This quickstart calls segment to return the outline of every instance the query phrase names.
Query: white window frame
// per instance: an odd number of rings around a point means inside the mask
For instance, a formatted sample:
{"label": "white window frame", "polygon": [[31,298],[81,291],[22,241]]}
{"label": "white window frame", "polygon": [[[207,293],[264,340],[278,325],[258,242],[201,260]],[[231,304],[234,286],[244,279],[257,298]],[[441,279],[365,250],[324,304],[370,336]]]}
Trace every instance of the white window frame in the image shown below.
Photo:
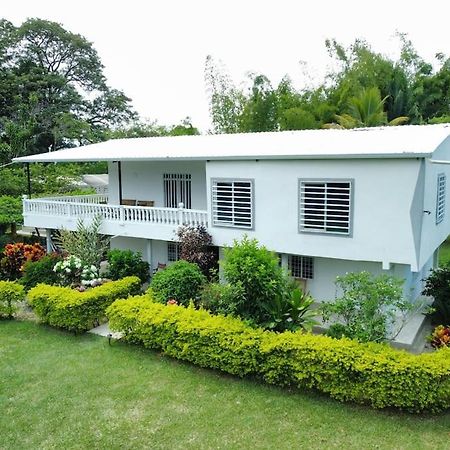
{"label": "white window frame", "polygon": [[[213,178],[211,181],[211,212],[212,218],[211,222],[213,226],[218,227],[236,228],[254,230],[254,179],[226,178]],[[220,211],[218,196],[220,190],[219,183],[227,183],[232,185],[232,197],[229,206],[226,207],[230,209],[226,214],[230,215],[230,220],[222,220],[219,215]],[[242,187],[234,185],[240,183],[249,183],[247,188],[249,196],[245,197],[250,198],[249,207],[240,207],[236,205],[239,204],[239,192],[235,192]],[[245,214],[245,211],[236,211],[239,210],[247,210],[247,214],[249,214],[249,222],[247,223],[240,220],[239,215]]]}
{"label": "white window frame", "polygon": [[[300,279],[309,280],[314,279],[314,258],[309,256],[298,255],[288,254],[288,269],[293,277]],[[298,268],[298,271],[294,270]]]}
{"label": "white window frame", "polygon": [[163,180],[164,202],[164,207],[169,208],[178,208],[180,203],[183,203],[185,209],[192,209],[192,175],[188,173],[163,173]]}
{"label": "white window frame", "polygon": [[[353,231],[353,207],[354,189],[355,183],[353,179],[299,179],[298,196],[298,206],[299,232],[303,233],[320,234],[347,237],[352,237]],[[337,183],[348,184],[348,198],[347,215],[333,214],[335,212],[327,200],[327,195],[333,195],[333,191],[334,187],[328,186]],[[319,208],[310,208],[309,213],[305,206],[305,187],[308,185],[322,185],[324,190],[324,201],[322,210]],[[306,223],[309,216],[309,222],[316,220],[317,224],[315,227]],[[343,225],[346,223],[347,227],[333,226],[329,223]],[[318,219],[310,219],[316,215]],[[345,222],[341,219],[346,217]],[[315,206],[321,206],[316,204]]]}
{"label": "white window frame", "polygon": [[445,214],[446,192],[446,175],[443,173],[439,173],[437,176],[437,183],[436,206],[436,225],[442,222],[444,218]]}
{"label": "white window frame", "polygon": [[180,245],[178,242],[174,242],[168,241],[167,244],[167,258],[168,262],[175,262],[179,260],[180,258]]}

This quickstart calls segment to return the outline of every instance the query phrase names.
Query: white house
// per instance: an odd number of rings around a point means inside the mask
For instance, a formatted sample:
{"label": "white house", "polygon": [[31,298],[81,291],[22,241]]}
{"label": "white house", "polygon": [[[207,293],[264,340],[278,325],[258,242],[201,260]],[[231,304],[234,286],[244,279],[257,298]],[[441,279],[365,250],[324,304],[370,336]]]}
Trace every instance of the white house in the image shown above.
{"label": "white house", "polygon": [[24,199],[24,221],[27,226],[51,229],[75,229],[78,218],[88,219],[97,213],[103,216],[103,232],[112,236],[112,247],[138,249],[153,267],[176,259],[175,232],[181,224],[205,224],[216,246],[223,247],[247,234],[281,255],[282,264],[289,267],[295,277],[305,280],[306,287],[317,300],[335,298],[335,276],[351,271],[367,270],[375,274],[386,273],[405,279],[405,293],[413,298],[420,294],[423,279],[437,263],[437,249],[450,233],[450,216],[447,212],[447,180],[450,176],[450,125],[427,125],[345,130],[316,130],[284,132],[144,138],[117,140],[14,159],[25,163],[54,162],[108,161],[109,195],[36,199]]}

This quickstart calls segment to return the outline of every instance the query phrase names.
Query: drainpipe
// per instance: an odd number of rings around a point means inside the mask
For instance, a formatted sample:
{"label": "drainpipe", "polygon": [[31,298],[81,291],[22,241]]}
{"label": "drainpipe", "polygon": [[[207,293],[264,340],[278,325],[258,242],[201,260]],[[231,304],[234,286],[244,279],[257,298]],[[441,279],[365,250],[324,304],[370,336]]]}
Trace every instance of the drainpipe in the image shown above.
{"label": "drainpipe", "polygon": [[123,204],[122,203],[123,194],[122,191],[122,174],[121,165],[121,161],[117,161],[118,167],[118,178],[119,196],[119,205]]}

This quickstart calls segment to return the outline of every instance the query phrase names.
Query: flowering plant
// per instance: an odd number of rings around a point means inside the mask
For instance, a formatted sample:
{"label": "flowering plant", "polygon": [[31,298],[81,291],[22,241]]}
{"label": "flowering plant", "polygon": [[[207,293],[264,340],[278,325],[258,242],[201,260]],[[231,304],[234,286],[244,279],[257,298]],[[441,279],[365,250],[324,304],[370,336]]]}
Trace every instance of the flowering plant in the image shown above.
{"label": "flowering plant", "polygon": [[178,305],[178,304],[177,300],[173,299],[169,299],[167,302],[167,305]]}
{"label": "flowering plant", "polygon": [[82,259],[72,255],[55,264],[53,271],[58,274],[61,280],[61,284],[66,285],[75,285],[80,284],[84,286],[94,286],[101,283],[101,281],[98,277],[98,271],[96,266],[83,264]]}

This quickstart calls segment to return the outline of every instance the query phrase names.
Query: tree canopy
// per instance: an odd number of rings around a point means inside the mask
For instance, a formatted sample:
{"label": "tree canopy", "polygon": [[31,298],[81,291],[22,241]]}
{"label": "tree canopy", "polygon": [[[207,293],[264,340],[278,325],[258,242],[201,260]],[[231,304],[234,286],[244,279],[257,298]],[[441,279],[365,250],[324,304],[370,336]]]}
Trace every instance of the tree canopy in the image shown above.
{"label": "tree canopy", "polygon": [[237,88],[226,73],[223,64],[215,62],[211,56],[207,58],[205,68],[205,79],[210,102],[210,110],[213,127],[212,131],[216,133],[310,129],[334,126],[344,128],[391,125],[450,122],[450,58],[438,52],[434,66],[422,59],[406,35],[397,33],[401,53],[396,60],[374,51],[366,41],[357,39],[347,48],[332,39],[326,41],[325,46],[336,67],[328,73],[322,82],[311,88],[295,89],[287,75],[275,88],[264,74],[251,74],[249,88]]}

